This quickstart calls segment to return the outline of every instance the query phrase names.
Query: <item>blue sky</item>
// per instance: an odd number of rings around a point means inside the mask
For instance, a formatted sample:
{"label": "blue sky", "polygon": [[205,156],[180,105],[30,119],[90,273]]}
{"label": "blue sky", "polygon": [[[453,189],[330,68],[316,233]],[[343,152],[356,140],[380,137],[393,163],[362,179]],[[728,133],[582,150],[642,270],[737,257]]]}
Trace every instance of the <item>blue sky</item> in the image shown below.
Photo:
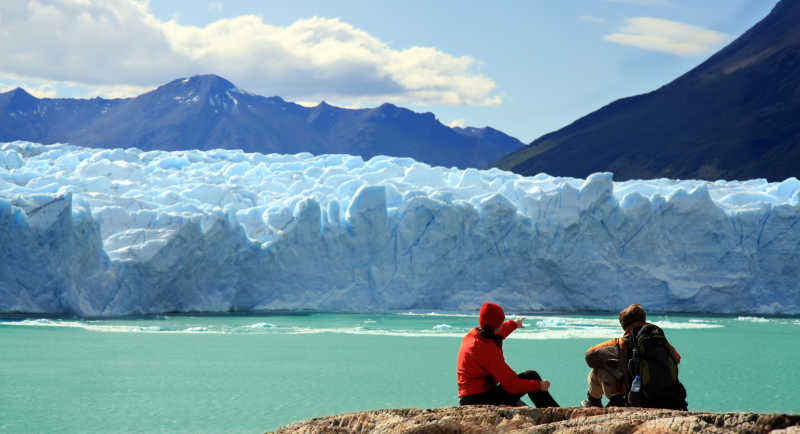
{"label": "blue sky", "polygon": [[0,92],[19,86],[40,97],[131,97],[179,77],[209,73],[219,74],[245,90],[267,96],[275,95],[310,106],[322,100],[343,107],[373,107],[387,101],[422,112],[432,111],[444,124],[495,127],[527,143],[617,99],[654,90],[693,68],[768,14],[777,0],[539,0],[491,2],[479,1],[287,1],[29,0],[0,4]]}

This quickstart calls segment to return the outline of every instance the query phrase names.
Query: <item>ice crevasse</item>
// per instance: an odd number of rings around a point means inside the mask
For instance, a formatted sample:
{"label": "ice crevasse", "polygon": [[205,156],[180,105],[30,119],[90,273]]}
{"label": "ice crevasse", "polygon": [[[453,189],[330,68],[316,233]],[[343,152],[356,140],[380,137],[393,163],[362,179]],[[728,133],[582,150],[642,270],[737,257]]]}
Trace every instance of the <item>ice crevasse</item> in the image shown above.
{"label": "ice crevasse", "polygon": [[614,182],[612,173],[595,173],[584,180],[540,174],[530,178],[503,171],[432,167],[407,158],[379,156],[366,161],[350,155],[269,155],[228,150],[166,152],[131,149],[95,149],[63,144],[45,145],[21,141],[0,144],[0,312],[40,312],[100,316],[171,312],[217,312],[298,309],[337,311],[442,310],[471,311],[490,299],[513,311],[613,311],[637,301],[652,311],[781,314],[800,314],[800,181],[793,177],[776,184],[762,180],[736,181],[658,180]]}

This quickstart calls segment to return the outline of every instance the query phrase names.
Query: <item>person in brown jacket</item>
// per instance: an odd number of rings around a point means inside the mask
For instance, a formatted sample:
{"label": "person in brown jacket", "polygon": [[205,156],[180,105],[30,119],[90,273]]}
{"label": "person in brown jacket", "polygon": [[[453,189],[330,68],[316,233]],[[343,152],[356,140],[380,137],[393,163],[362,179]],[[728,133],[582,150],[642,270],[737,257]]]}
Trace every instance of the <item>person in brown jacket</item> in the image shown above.
{"label": "person in brown jacket", "polygon": [[[619,321],[624,333],[622,337],[609,340],[591,347],[587,350],[585,355],[586,361],[591,370],[588,376],[588,386],[587,399],[580,404],[584,407],[602,407],[602,396],[605,395],[608,399],[608,406],[626,406],[627,402],[626,395],[632,380],[627,368],[631,353],[627,347],[626,340],[634,329],[646,324],[646,312],[640,304],[632,304],[620,312]],[[680,356],[673,346],[667,345],[676,363],[680,363]]]}

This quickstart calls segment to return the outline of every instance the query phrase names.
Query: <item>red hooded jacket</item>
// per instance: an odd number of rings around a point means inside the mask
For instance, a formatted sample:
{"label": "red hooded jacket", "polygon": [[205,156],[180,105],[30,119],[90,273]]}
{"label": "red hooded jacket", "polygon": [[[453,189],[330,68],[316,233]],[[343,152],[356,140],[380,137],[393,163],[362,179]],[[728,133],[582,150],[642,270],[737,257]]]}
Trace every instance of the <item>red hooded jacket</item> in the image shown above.
{"label": "red hooded jacket", "polygon": [[[480,336],[479,328],[474,328],[463,337],[459,352],[457,366],[458,396],[462,397],[486,392],[492,388],[499,382],[505,391],[516,394],[521,394],[540,390],[540,381],[520,379],[515,372],[506,364],[501,348],[491,339]],[[516,322],[508,320],[504,322],[498,335],[504,339],[517,328]]]}

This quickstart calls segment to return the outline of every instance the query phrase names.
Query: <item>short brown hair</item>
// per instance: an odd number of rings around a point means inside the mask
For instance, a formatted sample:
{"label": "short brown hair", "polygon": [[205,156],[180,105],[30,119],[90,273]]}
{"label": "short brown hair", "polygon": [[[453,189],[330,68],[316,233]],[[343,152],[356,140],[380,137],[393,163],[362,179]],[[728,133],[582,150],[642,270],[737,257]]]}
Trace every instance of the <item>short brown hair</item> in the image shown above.
{"label": "short brown hair", "polygon": [[625,330],[632,324],[638,322],[642,322],[646,321],[646,312],[641,304],[631,304],[619,313],[619,319],[621,327]]}

